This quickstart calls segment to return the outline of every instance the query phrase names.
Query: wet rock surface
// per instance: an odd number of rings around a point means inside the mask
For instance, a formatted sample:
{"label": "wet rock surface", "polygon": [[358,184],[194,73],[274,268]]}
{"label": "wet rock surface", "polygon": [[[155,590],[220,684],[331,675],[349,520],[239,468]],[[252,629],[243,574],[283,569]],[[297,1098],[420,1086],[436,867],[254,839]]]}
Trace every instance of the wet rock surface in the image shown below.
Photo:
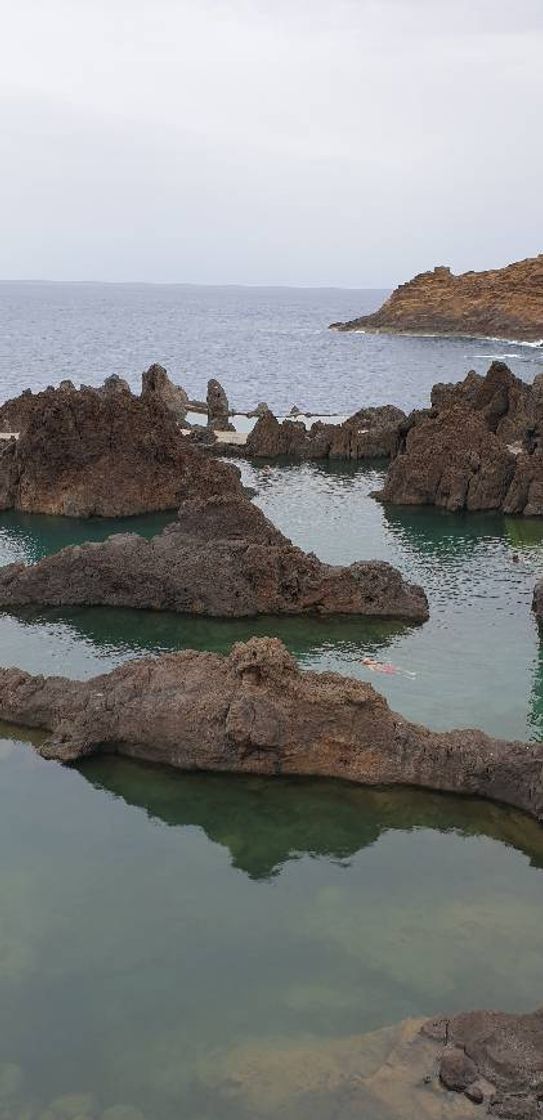
{"label": "wet rock surface", "polygon": [[539,819],[543,812],[543,744],[497,741],[474,729],[435,733],[398,716],[370,685],[336,674],[301,671],[279,639],[263,638],[234,645],[229,656],[189,651],[129,662],[109,673],[84,682],[55,677],[33,676],[18,669],[0,670],[0,718],[51,732],[50,740],[38,748],[44,756],[68,763],[102,750],[166,764],[184,770],[208,770],[271,775],[286,774],[336,777],[368,785],[406,785],[483,797],[515,806]]}
{"label": "wet rock surface", "polygon": [[384,562],[363,562],[344,567],[327,565],[296,547],[245,497],[224,497],[187,501],[180,507],[178,520],[150,540],[134,534],[116,534],[105,541],[67,548],[28,567],[16,563],[0,570],[0,605],[11,606],[38,603],[45,605],[105,604],[228,617],[252,616],[259,614],[356,614],[424,622],[428,615],[427,599],[421,588],[406,582],[395,568]]}
{"label": "wet rock surface", "polygon": [[369,330],[406,333],[450,334],[532,341],[543,340],[543,254],[498,269],[454,275],[448,267],[441,266],[417,276],[397,288],[377,312],[348,322],[331,324],[332,328],[339,330]]}
{"label": "wet rock surface", "polygon": [[434,385],[431,410],[414,412],[400,428],[397,454],[392,460],[383,489],[377,496],[384,501],[402,505],[436,505],[452,511],[467,510],[500,510],[506,513],[527,516],[543,516],[543,381],[539,375],[531,386],[515,377],[504,363],[495,361],[484,378],[472,371],[458,385]]}
{"label": "wet rock surface", "polygon": [[78,517],[99,516],[126,516],[157,510],[174,509],[187,497],[224,493],[242,493],[238,472],[229,465],[208,461],[183,437],[171,412],[159,400],[135,397],[120,378],[99,389],[69,387],[48,390],[35,396],[19,438],[0,447],[0,508]]}

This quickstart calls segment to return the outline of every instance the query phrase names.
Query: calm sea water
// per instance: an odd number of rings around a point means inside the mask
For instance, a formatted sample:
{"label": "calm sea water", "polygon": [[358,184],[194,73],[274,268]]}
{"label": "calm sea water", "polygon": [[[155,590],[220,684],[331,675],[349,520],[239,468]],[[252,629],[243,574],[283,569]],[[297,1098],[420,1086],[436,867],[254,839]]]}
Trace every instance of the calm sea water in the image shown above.
{"label": "calm sea water", "polygon": [[[117,759],[92,760],[78,770],[67,770],[37,757],[28,736],[3,726],[0,736],[0,1118],[7,1120],[236,1120],[329,1120],[331,1102],[310,1094],[280,1104],[262,1076],[258,1102],[244,1094],[240,1071],[258,1078],[272,1054],[304,1043],[306,1069],[314,1046],[370,1031],[408,1016],[486,1005],[525,1010],[540,1002],[543,833],[536,823],[498,806],[407,791],[370,791],[327,781],[276,781],[176,774]],[[260,505],[296,542],[332,562],[384,557],[427,588],[432,618],[421,628],[355,620],[192,620],[173,615],[103,609],[29,612],[0,616],[0,664],[16,664],[36,672],[89,676],[142,653],[190,647],[223,651],[250,634],[279,634],[305,667],[334,669],[372,681],[398,710],[433,727],[478,726],[498,735],[541,738],[543,719],[543,657],[529,606],[534,579],[543,568],[543,524],[490,515],[451,515],[432,510],[385,510],[369,496],[383,478],[383,465],[311,465],[266,469],[242,466]],[[388,399],[407,406],[423,404],[434,380],[459,378],[472,364],[483,371],[492,355],[507,353],[514,369],[529,380],[543,363],[535,350],[459,340],[381,338],[325,332],[326,321],[350,316],[380,302],[380,293],[44,285],[0,286],[1,328],[0,373],[4,396],[68,376],[91,383],[114,371],[131,377],[158,358],[196,394],[211,374],[219,376],[240,408],[266,398],[274,407],[351,408]],[[0,563],[33,560],[72,542],[103,537],[127,523],[85,522],[6,513],[0,515]],[[417,674],[413,677],[372,677],[360,662],[369,653]],[[129,526],[150,535],[169,520],[161,516],[132,520]]]}
{"label": "calm sea water", "polygon": [[56,284],[0,284],[0,397],[14,395],[23,387],[42,388],[65,377],[95,385],[113,372],[122,375],[138,388],[141,371],[157,360],[196,397],[203,396],[209,376],[221,379],[233,405],[245,410],[264,398],[277,412],[289,409],[293,403],[311,411],[350,411],[370,404],[395,403],[406,409],[425,405],[431,387],[437,380],[458,380],[472,367],[484,372],[493,356],[504,356],[516,373],[529,381],[543,366],[543,350],[495,342],[350,334],[327,331],[327,324],[377,309],[388,293],[381,291],[328,289],[207,288],[177,285]]}

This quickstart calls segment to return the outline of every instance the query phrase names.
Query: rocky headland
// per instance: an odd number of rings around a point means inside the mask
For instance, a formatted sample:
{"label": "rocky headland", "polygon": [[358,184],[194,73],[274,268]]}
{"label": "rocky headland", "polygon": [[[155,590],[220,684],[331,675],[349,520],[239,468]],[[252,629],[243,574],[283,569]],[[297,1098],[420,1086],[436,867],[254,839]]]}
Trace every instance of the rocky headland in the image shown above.
{"label": "rocky headland", "polygon": [[472,371],[458,384],[437,384],[432,391],[432,408],[413,412],[400,429],[397,454],[391,461],[383,489],[376,495],[383,501],[401,505],[435,505],[452,511],[467,510],[496,510],[526,516],[543,516],[543,375],[539,374],[531,385],[521,382],[502,361],[494,361],[484,378]]}
{"label": "rocky headland", "polygon": [[78,390],[69,382],[36,394],[26,394],[3,405],[3,422],[20,434],[0,443],[0,508],[77,517],[116,517],[177,508],[186,498],[243,493],[236,468],[207,459],[182,434],[176,420],[184,405],[171,386],[158,377],[154,366],[144,377],[143,395],[136,397],[121,378],[111,378],[99,389],[84,387]]}
{"label": "rocky headland", "polygon": [[261,614],[353,614],[420,622],[428,617],[428,603],[422,588],[406,582],[398,571],[386,562],[359,562],[343,568],[326,564],[292,544],[245,496],[229,495],[186,501],[180,506],[178,520],[150,540],[135,534],[115,534],[103,542],[68,547],[30,566],[16,563],[0,569],[0,606],[9,607],[37,604],[54,606],[77,605],[107,605],[154,609],[221,617],[240,617]]}
{"label": "rocky headland", "polygon": [[543,744],[500,741],[473,729],[436,733],[396,715],[371,685],[333,673],[303,672],[278,638],[252,639],[234,646],[229,656],[189,651],[129,662],[102,676],[82,682],[59,677],[33,676],[16,668],[0,670],[0,718],[50,732],[52,738],[39,748],[43,756],[71,763],[96,751],[119,753],[179,768],[266,774],[317,775],[340,778],[369,785],[407,785],[486,798],[514,806],[541,820],[543,813]]}
{"label": "rocky headland", "polygon": [[432,271],[422,273],[397,288],[377,312],[346,322],[331,323],[332,329],[343,331],[373,331],[422,334],[426,333],[497,338],[534,342],[543,341],[543,254],[498,269],[454,275],[448,267],[439,266]]}

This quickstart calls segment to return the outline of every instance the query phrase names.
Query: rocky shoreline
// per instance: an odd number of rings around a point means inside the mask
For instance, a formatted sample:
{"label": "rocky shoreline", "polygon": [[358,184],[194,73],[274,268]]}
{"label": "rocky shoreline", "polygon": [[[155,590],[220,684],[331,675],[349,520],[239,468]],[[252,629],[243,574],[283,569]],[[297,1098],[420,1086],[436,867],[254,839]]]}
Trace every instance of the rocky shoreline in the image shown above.
{"label": "rocky shoreline", "polygon": [[506,339],[516,341],[543,343],[543,254],[517,262],[500,269],[454,275],[448,267],[440,266],[431,271],[422,273],[397,288],[377,312],[346,322],[331,323],[331,328],[340,331],[374,331],[388,333],[436,334]]}

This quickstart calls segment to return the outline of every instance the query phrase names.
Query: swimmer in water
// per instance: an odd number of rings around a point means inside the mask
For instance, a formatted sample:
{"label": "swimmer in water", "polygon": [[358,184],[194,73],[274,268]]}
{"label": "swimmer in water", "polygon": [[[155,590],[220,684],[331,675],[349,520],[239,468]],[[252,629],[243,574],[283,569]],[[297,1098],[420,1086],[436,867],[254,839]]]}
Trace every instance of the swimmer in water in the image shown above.
{"label": "swimmer in water", "polygon": [[403,675],[412,678],[416,677],[416,673],[393,665],[392,663],[381,663],[370,657],[365,657],[361,659],[361,664],[372,671],[382,673],[388,675]]}

